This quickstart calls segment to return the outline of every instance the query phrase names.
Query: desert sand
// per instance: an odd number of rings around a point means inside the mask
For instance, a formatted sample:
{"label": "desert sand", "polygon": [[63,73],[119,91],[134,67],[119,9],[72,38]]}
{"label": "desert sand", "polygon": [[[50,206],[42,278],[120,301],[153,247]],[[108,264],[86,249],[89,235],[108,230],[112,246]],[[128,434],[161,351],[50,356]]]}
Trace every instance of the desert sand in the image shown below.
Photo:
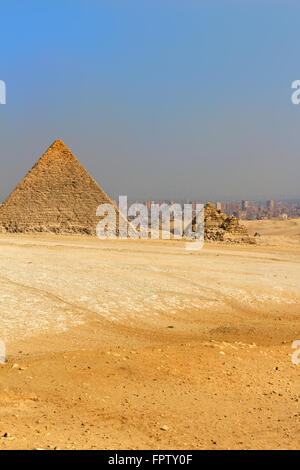
{"label": "desert sand", "polygon": [[0,340],[6,343],[7,363],[0,366],[0,449],[299,449],[300,407],[300,366],[292,363],[292,342],[300,338],[300,222],[288,221],[247,222],[249,231],[261,233],[256,245],[208,243],[198,252],[187,252],[182,241],[102,240],[86,236],[30,235],[0,234]]}

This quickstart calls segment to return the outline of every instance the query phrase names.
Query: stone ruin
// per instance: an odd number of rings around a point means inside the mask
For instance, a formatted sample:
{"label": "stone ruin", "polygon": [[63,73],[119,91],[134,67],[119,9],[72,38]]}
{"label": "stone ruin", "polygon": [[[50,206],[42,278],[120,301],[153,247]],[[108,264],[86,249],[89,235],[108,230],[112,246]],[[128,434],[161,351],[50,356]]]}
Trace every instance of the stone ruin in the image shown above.
{"label": "stone ruin", "polygon": [[225,214],[221,211],[216,209],[214,205],[210,203],[206,203],[204,211],[204,219],[205,223],[204,228],[204,235],[206,240],[217,241],[223,241],[237,243],[250,243],[254,244],[256,240],[249,236],[246,226],[240,225],[237,218],[233,216],[229,216]]}

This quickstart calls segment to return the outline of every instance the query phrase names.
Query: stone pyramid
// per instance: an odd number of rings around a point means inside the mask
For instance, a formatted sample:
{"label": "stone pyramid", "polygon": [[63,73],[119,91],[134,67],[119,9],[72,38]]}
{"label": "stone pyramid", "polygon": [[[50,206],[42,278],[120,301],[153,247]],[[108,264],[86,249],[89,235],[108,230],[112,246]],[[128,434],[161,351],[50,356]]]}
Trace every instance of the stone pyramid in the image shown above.
{"label": "stone pyramid", "polygon": [[[96,214],[97,207],[102,203],[112,203],[110,199],[61,140],[56,140],[48,149],[0,207],[0,232],[24,233],[35,232],[70,233],[95,235],[97,225],[100,219]],[[115,206],[117,214],[119,209]]]}
{"label": "stone pyramid", "polygon": [[239,222],[237,218],[233,216],[229,216],[225,214],[221,211],[216,209],[214,205],[210,203],[206,203],[204,211],[204,238],[207,240],[220,241],[224,241],[236,243],[255,243],[255,240],[249,236],[247,229],[244,225],[239,224]]}
{"label": "stone pyramid", "polygon": [[[204,207],[204,240],[206,240],[222,242],[255,244],[255,240],[253,237],[249,236],[247,228],[239,223],[239,220],[235,217],[224,214],[221,210],[217,210],[215,206],[208,202]],[[186,229],[196,231],[196,218],[194,217],[191,224]]]}

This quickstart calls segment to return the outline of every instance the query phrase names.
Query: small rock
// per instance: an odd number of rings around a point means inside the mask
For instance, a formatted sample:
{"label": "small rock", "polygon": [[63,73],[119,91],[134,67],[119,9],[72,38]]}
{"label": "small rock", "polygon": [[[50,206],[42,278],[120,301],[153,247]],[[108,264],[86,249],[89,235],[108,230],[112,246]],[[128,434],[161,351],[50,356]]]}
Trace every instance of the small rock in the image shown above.
{"label": "small rock", "polygon": [[168,431],[169,429],[170,428],[166,425],[163,425],[160,429],[164,431]]}

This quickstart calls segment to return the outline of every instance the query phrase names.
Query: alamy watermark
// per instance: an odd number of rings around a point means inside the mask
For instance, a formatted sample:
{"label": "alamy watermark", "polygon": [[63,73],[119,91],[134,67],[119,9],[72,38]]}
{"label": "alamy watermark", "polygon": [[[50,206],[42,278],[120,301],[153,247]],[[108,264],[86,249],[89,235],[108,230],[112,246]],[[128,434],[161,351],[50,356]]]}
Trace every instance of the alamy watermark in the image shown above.
{"label": "alamy watermark", "polygon": [[6,83],[2,80],[0,80],[0,104],[6,104]]}
{"label": "alamy watermark", "polygon": [[186,250],[198,250],[202,249],[204,242],[204,204],[184,204],[183,207],[179,204],[157,204],[152,202],[150,206],[139,203],[134,203],[128,206],[127,196],[120,196],[118,207],[113,204],[101,204],[97,209],[96,216],[102,217],[97,226],[96,231],[98,238],[103,239],[111,238],[132,239],[182,239],[186,240]]}
{"label": "alamy watermark", "polygon": [[6,347],[4,342],[2,341],[0,341],[0,364],[5,364],[6,362]]}
{"label": "alamy watermark", "polygon": [[298,105],[300,102],[300,80],[294,80],[291,85],[291,88],[295,90],[292,94],[291,96],[291,100],[294,105]]}
{"label": "alamy watermark", "polygon": [[300,340],[295,340],[292,344],[292,348],[295,349],[295,350],[292,355],[292,362],[297,365],[299,365],[300,363]]}

